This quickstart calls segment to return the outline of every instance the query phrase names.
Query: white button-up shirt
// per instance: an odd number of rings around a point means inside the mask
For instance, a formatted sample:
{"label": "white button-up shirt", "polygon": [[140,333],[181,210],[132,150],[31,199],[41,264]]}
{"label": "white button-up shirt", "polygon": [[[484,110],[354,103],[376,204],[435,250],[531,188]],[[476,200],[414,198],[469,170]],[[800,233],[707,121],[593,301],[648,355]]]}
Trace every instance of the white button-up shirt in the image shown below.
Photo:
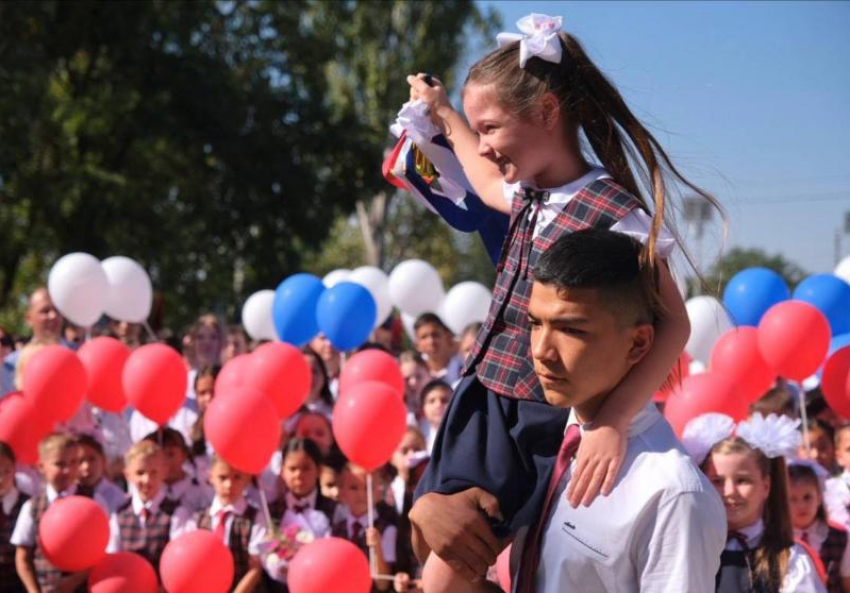
{"label": "white button-up shirt", "polygon": [[[665,592],[714,593],[715,578],[726,539],[726,519],[724,507],[714,488],[680,445],[671,428],[652,403],[648,404],[631,422],[625,459],[613,491],[608,497],[598,496],[589,507],[572,508],[566,499],[565,490],[575,466],[575,460],[557,488],[554,510],[544,528],[540,562],[536,576],[536,591],[542,593],[570,591],[589,592]],[[578,423],[573,411],[567,426]]]}
{"label": "white button-up shirt", "polygon": [[[816,519],[810,526],[805,529],[800,529],[794,528],[794,539],[802,541],[807,541],[811,548],[817,552],[820,553],[829,533],[829,525],[818,519]],[[839,567],[841,577],[846,578],[850,577],[850,545],[846,545]],[[828,572],[830,567],[825,567]]]}
{"label": "white button-up shirt", "polygon": [[[34,522],[32,514],[32,507],[34,500],[31,498],[22,505],[14,530],[10,539],[11,544],[17,546],[35,546],[36,544],[38,525]],[[66,490],[58,493],[49,483],[45,488],[45,492],[49,506],[58,499],[76,495],[77,488],[76,484]],[[96,493],[92,498],[103,510],[105,515],[109,516],[108,503],[100,496]]]}
{"label": "white button-up shirt", "polygon": [[[161,488],[160,492],[151,499],[143,502],[137,493],[133,493],[131,497],[131,508],[140,526],[145,526],[142,516],[142,510],[146,508],[151,515],[156,514],[159,510],[160,506],[165,499],[165,492]],[[110,538],[106,549],[107,553],[111,553],[118,552],[123,550],[123,543],[121,540],[120,527],[117,513],[113,513],[110,517]],[[169,540],[176,538],[180,531],[180,527],[172,517],[169,529]]]}
{"label": "white button-up shirt", "polygon": [[[232,504],[224,505],[216,495],[207,513],[211,516],[211,527],[214,532],[217,528],[220,520],[220,512],[224,511],[228,513],[225,524],[222,542],[228,546],[234,516],[243,516],[248,510],[250,506],[244,497]],[[251,530],[249,539],[248,554],[255,556],[259,556],[261,552],[261,544],[266,538],[268,530],[265,516],[261,510],[257,509]],[[196,531],[198,528],[196,512],[186,507],[179,507],[175,511],[173,520],[176,524],[176,537],[185,533]]]}

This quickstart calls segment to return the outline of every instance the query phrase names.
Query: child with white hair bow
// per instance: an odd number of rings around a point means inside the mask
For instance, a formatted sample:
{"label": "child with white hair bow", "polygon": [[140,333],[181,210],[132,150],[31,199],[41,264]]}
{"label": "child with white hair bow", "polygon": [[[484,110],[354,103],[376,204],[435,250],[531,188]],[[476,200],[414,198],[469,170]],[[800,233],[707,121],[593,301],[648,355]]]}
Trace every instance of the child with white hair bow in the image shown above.
{"label": "child with white hair bow", "polygon": [[795,454],[801,438],[798,428],[801,421],[771,414],[765,418],[757,412],[752,418],[735,425],[731,418],[722,414],[706,414],[692,420],[685,428],[682,438],[683,444],[714,485],[722,499],[727,512],[728,536],[727,544],[721,556],[721,566],[716,581],[717,593],[779,592],[784,593],[818,593],[826,591],[819,558],[794,540],[794,530],[789,506],[785,458]]}

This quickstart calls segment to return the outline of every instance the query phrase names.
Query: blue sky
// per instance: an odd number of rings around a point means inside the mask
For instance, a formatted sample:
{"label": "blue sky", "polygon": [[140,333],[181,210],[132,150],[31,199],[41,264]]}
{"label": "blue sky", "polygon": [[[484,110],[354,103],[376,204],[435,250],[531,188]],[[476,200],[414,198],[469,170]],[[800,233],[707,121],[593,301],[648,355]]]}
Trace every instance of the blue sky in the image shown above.
{"label": "blue sky", "polygon": [[[845,214],[850,210],[850,2],[570,2],[478,1],[482,7],[495,7],[502,15],[506,31],[516,31],[515,22],[530,11],[564,16],[565,29],[577,36],[593,59],[619,87],[633,111],[647,124],[683,172],[719,198],[729,214],[726,247],[759,247],[770,253],[780,253],[812,273],[831,272],[834,267],[836,230],[843,230]],[[691,238],[688,245],[706,269],[718,252],[720,234],[718,229],[705,238],[701,255]],[[850,255],[850,234],[842,235],[841,256]]]}

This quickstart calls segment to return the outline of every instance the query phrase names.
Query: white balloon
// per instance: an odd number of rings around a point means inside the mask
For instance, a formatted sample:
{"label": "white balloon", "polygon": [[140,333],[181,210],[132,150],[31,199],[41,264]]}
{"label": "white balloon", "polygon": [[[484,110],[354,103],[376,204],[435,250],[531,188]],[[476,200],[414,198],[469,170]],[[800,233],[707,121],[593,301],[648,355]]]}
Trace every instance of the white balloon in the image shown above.
{"label": "white balloon", "polygon": [[714,297],[703,295],[689,299],[686,303],[686,307],[691,325],[691,333],[685,348],[692,358],[708,365],[713,346],[720,336],[733,327],[728,314],[721,303]]}
{"label": "white balloon", "polygon": [[412,259],[399,263],[392,271],[389,278],[389,291],[391,302],[401,310],[414,318],[426,312],[438,312],[445,297],[445,290],[441,279],[435,268],[427,262],[417,259]]}
{"label": "white balloon", "polygon": [[850,283],[850,256],[848,256],[839,262],[834,271],[834,275]]}
{"label": "white balloon", "polygon": [[466,326],[473,322],[485,322],[491,303],[491,291],[478,282],[466,281],[458,284],[450,289],[444,300],[439,314],[442,319],[455,335],[460,335]]}
{"label": "white balloon", "polygon": [[416,338],[414,326],[416,320],[418,316],[414,316],[406,313],[402,311],[401,316],[402,324],[410,340],[415,344]]}
{"label": "white balloon", "polygon": [[105,311],[109,289],[109,282],[99,260],[88,253],[75,252],[64,256],[55,262],[50,271],[48,278],[48,291],[54,304],[62,315],[74,324],[84,327],[90,327],[98,321]]}
{"label": "white balloon", "polygon": [[375,327],[380,326],[389,316],[392,311],[392,302],[390,298],[389,287],[389,280],[386,274],[378,268],[373,266],[362,266],[352,271],[345,280],[359,284],[368,290],[375,301],[377,307],[377,311]]}
{"label": "white balloon", "polygon": [[110,286],[105,311],[108,316],[116,320],[134,323],[141,323],[147,320],[152,307],[153,293],[151,282],[147,272],[135,261],[125,256],[115,256],[104,260],[101,264]]}
{"label": "white balloon", "polygon": [[277,340],[273,319],[273,304],[276,291],[268,289],[256,292],[247,299],[242,309],[242,324],[249,336],[255,340]]}
{"label": "white balloon", "polygon": [[351,274],[351,270],[345,269],[336,269],[326,274],[323,278],[323,283],[326,288],[331,288],[340,282],[347,280],[348,276]]}

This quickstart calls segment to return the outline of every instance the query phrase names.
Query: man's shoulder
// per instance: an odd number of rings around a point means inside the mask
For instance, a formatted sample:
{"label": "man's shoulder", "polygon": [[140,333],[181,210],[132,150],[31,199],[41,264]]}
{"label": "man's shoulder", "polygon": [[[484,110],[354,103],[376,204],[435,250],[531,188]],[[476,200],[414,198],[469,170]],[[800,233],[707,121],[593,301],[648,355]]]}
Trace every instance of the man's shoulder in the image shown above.
{"label": "man's shoulder", "polygon": [[629,440],[627,455],[628,471],[654,495],[658,493],[674,496],[681,493],[690,492],[697,493],[707,491],[714,492],[714,488],[684,449],[667,421],[659,415],[655,422],[647,429]]}

